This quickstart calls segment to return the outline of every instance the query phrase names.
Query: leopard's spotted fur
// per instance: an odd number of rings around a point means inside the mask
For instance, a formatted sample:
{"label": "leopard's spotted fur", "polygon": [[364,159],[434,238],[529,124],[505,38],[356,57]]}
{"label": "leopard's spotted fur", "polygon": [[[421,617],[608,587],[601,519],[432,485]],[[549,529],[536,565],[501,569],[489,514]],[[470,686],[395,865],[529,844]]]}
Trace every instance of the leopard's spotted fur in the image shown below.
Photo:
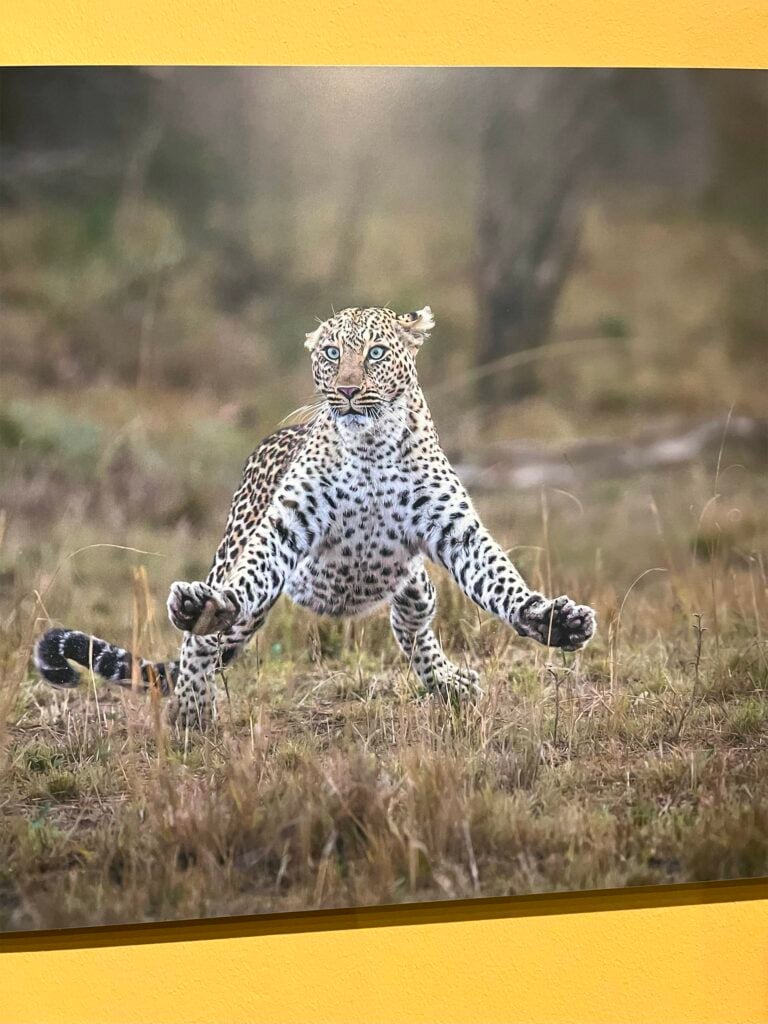
{"label": "leopard's spotted fur", "polygon": [[[168,601],[169,619],[184,633],[180,661],[165,665],[139,664],[143,679],[156,679],[165,691],[173,680],[181,724],[204,724],[214,714],[214,679],[217,669],[227,664],[261,625],[278,596],[285,591],[294,601],[323,615],[356,616],[388,604],[394,636],[426,688],[446,694],[477,689],[477,673],[450,663],[430,625],[435,612],[435,591],[424,566],[425,558],[446,568],[463,592],[479,606],[538,642],[573,650],[586,644],[595,632],[595,612],[564,597],[550,600],[530,590],[498,544],[489,535],[441,448],[416,374],[415,355],[434,325],[430,307],[403,316],[384,308],[344,309],[307,336],[316,387],[325,400],[310,425],[288,427],[266,438],[250,457],[233,500],[226,530],[206,581],[173,583]],[[37,642],[36,661],[42,675],[56,685],[75,685],[78,677],[68,660],[91,666],[103,677],[117,681],[131,678],[131,654],[82,633],[52,629]]]}

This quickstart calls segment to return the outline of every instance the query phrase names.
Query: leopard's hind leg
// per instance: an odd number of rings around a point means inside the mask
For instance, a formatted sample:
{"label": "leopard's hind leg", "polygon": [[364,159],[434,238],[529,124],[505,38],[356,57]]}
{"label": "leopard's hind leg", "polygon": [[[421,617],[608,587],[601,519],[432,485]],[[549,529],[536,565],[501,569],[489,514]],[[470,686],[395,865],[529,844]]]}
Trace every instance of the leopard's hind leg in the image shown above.
{"label": "leopard's hind leg", "polygon": [[174,714],[180,727],[206,728],[216,714],[216,674],[230,664],[265,621],[266,610],[258,615],[242,615],[232,624],[218,633],[200,635],[190,632],[185,632],[182,644],[178,676],[174,690],[175,699]]}
{"label": "leopard's hind leg", "polygon": [[430,692],[435,692],[446,698],[482,692],[478,684],[478,675],[473,670],[456,665],[447,658],[431,625],[436,609],[436,594],[434,586],[422,564],[392,598],[390,621],[395,638],[416,674]]}

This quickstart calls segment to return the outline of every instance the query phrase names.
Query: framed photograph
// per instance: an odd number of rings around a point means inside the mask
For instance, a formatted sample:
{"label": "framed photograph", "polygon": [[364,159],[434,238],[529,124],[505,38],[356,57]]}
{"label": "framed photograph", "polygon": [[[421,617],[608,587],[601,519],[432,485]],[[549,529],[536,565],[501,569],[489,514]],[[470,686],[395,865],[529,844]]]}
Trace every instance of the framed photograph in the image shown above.
{"label": "framed photograph", "polygon": [[768,73],[757,71],[585,68],[186,67],[9,67],[0,71],[0,345],[0,567],[2,783],[0,809],[0,928],[14,931],[371,906],[757,877],[768,873],[768,762],[766,304]]}
{"label": "framed photograph", "polygon": [[[765,71],[766,38],[764,5],[703,1],[460,5],[456,2],[259,5],[10,0],[0,45],[0,1022],[437,1021],[764,1021],[768,926],[760,775],[765,615],[760,447],[764,261]],[[387,625],[387,606],[351,623],[304,610],[283,593],[240,658],[211,672],[217,710],[196,699],[186,722],[174,694],[182,635],[165,617],[171,583],[205,583],[248,455],[265,436],[307,423],[316,394],[306,337],[344,309],[389,310],[410,334],[428,304],[414,368],[443,451],[474,512],[530,590],[595,610],[595,633],[581,651],[545,646],[479,609],[444,568],[424,560],[438,599],[431,630],[459,673],[477,672],[479,693],[430,692]],[[67,656],[48,639],[41,661],[70,688],[46,682],[34,652],[52,629],[69,633]],[[578,67],[570,96],[555,73]],[[553,117],[526,117],[550,96]]]}

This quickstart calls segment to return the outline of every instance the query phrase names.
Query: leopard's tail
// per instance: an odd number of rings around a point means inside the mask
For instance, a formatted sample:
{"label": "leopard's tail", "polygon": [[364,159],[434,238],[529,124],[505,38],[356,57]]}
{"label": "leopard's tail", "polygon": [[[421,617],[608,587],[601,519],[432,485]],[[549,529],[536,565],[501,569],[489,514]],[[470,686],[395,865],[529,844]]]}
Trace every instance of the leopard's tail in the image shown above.
{"label": "leopard's tail", "polygon": [[37,669],[45,680],[55,686],[69,688],[76,687],[80,680],[80,673],[70,665],[70,661],[91,670],[105,680],[125,685],[132,685],[134,663],[138,664],[138,679],[145,690],[155,685],[164,696],[170,694],[177,678],[179,662],[157,663],[134,657],[132,653],[101,639],[81,632],[55,628],[42,635],[35,645],[34,658]]}

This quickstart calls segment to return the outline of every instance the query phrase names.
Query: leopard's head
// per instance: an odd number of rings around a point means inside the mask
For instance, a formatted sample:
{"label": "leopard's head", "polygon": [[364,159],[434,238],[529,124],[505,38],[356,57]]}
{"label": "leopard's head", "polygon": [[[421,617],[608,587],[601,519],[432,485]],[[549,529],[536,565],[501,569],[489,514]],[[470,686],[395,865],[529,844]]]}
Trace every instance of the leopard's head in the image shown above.
{"label": "leopard's head", "polygon": [[347,308],[322,323],[306,337],[305,347],[311,352],[313,373],[316,388],[324,397],[334,417],[343,418],[349,425],[379,419],[392,404],[418,386],[414,356],[434,325],[434,319],[429,306],[415,312],[399,314],[388,308]]}

